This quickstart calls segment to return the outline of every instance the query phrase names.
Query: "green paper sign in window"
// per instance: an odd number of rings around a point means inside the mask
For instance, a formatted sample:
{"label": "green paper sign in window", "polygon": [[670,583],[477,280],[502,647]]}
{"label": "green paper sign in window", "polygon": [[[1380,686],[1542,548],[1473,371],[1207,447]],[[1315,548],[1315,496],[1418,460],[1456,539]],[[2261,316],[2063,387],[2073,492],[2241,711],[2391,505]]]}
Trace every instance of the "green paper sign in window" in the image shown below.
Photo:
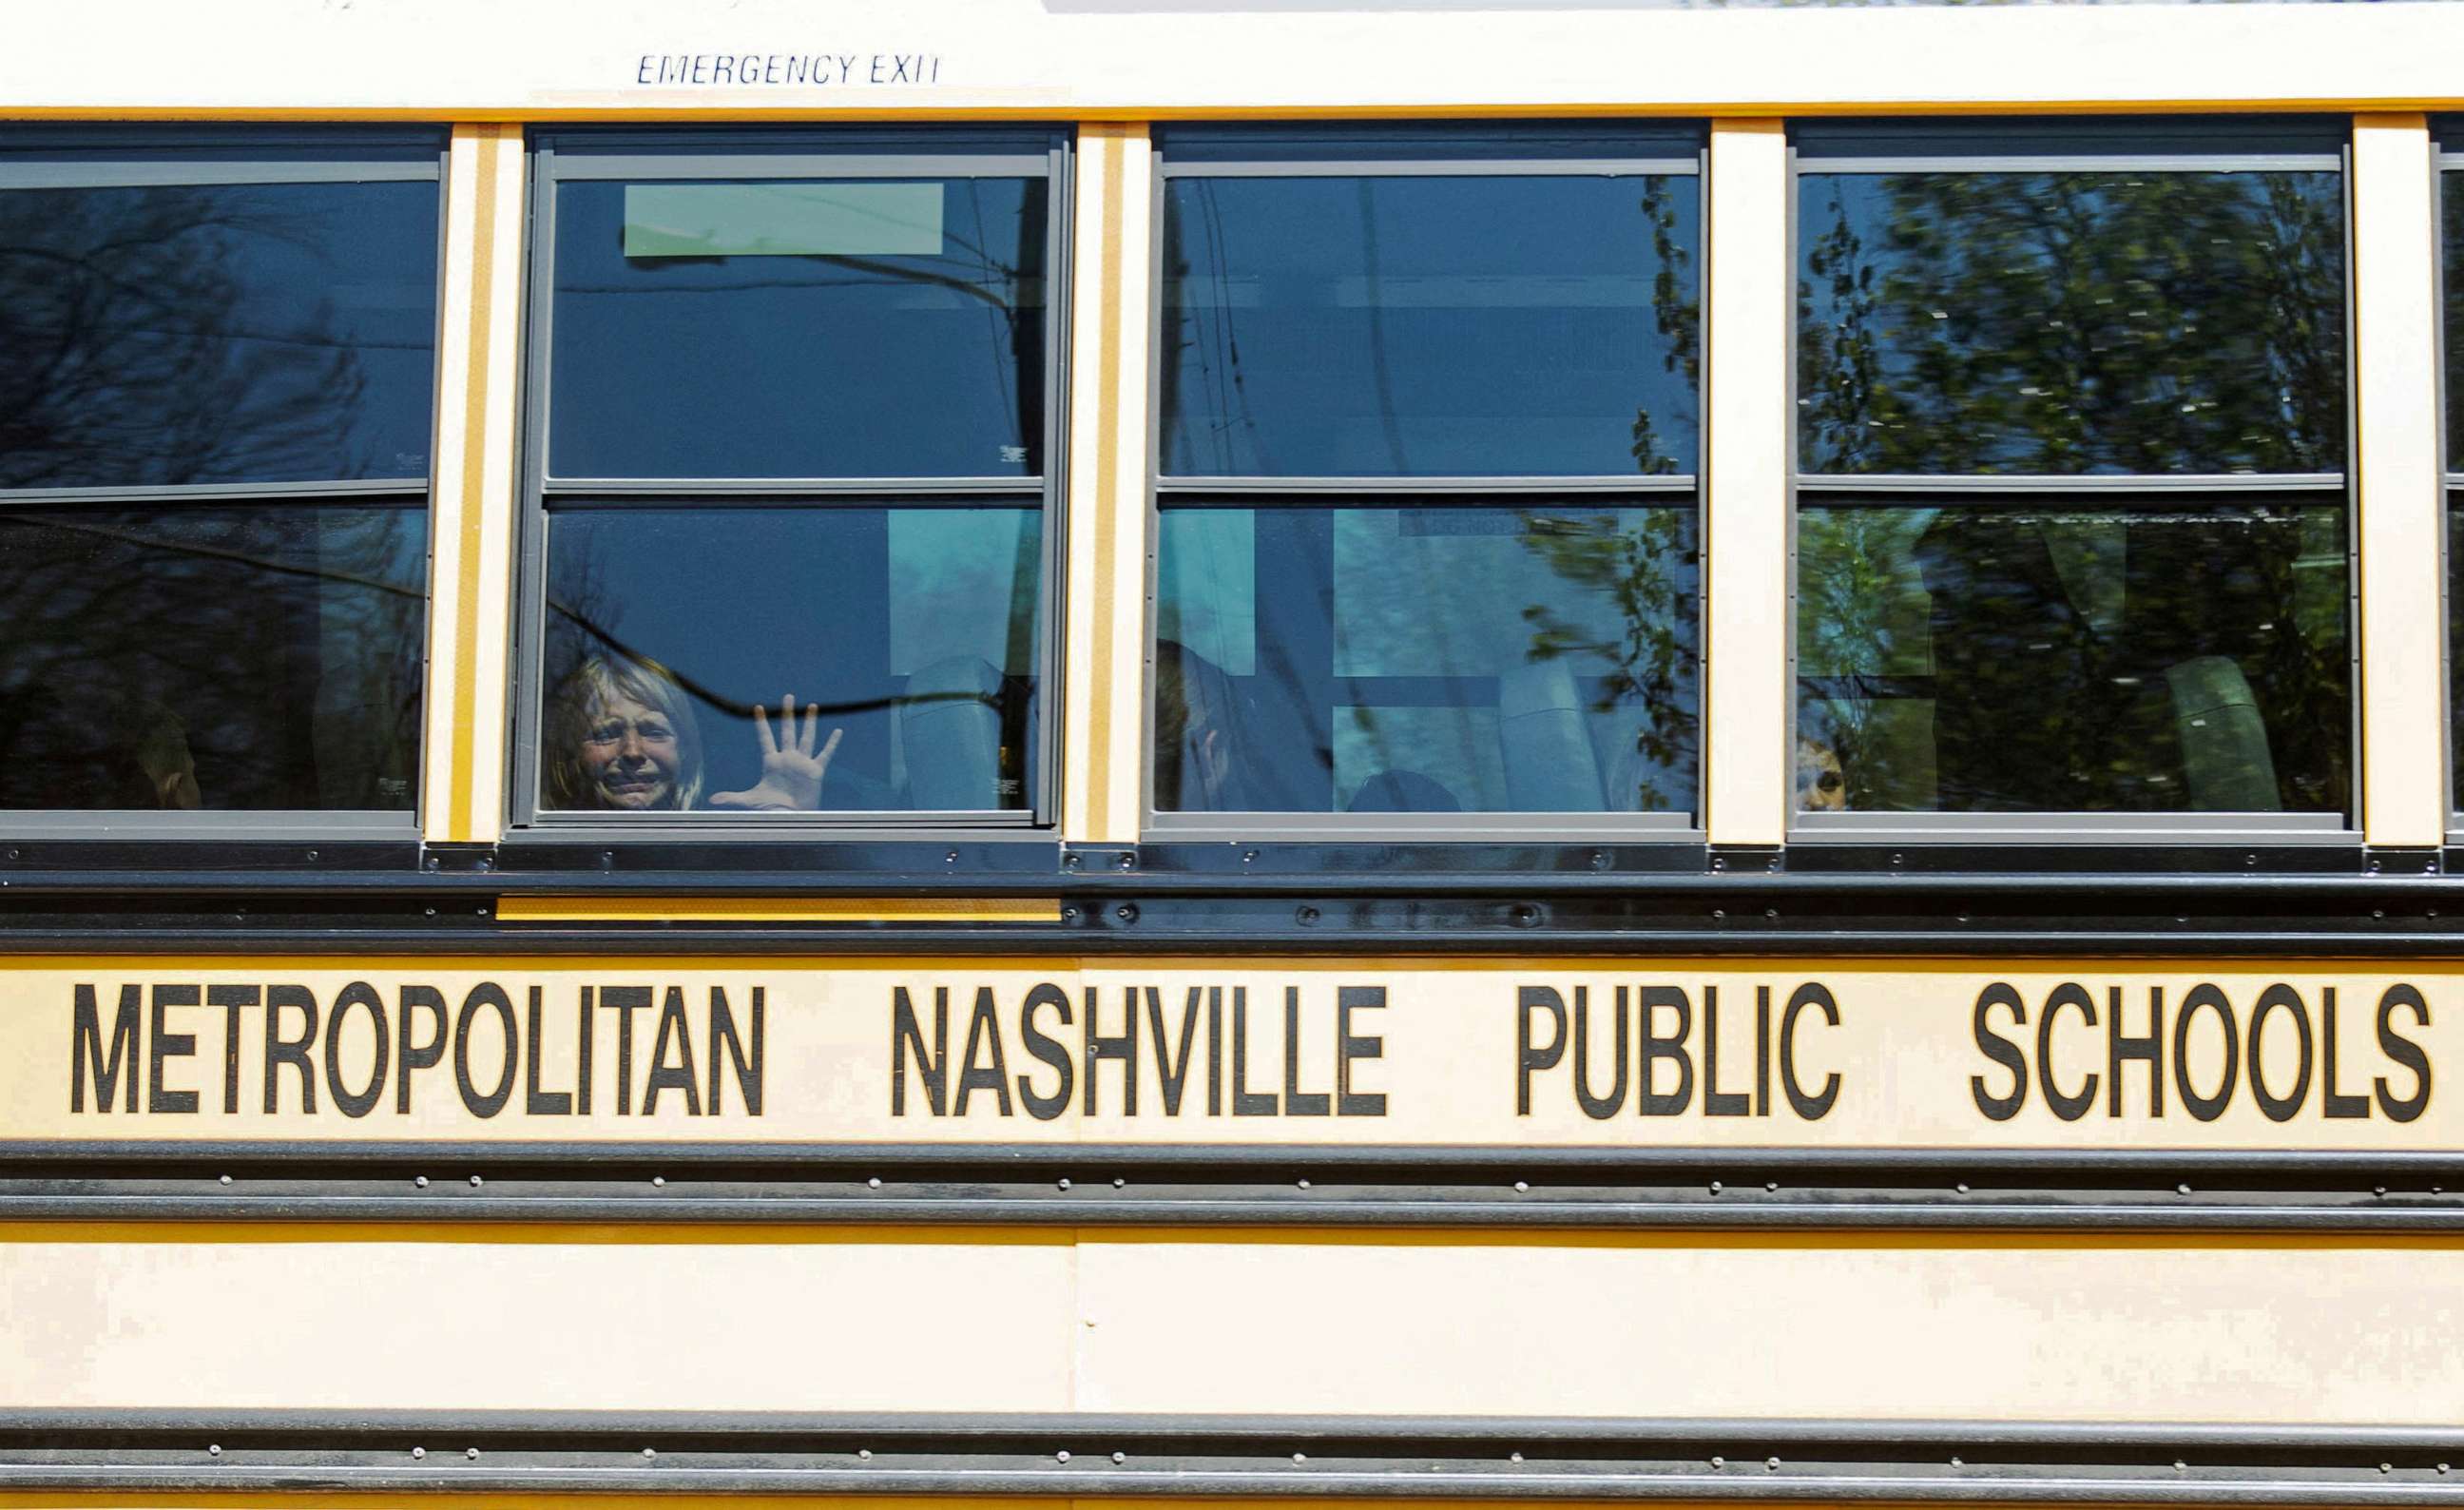
{"label": "green paper sign in window", "polygon": [[941,183],[815,183],[631,184],[625,190],[624,255],[628,258],[776,255],[939,255],[943,250]]}

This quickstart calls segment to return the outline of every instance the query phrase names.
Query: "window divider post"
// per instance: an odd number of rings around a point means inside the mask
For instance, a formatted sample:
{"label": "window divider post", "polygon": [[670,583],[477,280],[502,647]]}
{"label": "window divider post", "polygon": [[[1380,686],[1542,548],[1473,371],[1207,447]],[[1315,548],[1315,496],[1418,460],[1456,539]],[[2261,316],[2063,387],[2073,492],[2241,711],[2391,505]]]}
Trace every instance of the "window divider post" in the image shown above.
{"label": "window divider post", "polygon": [[1790,482],[1793,471],[1790,355],[1793,314],[1788,141],[1779,120],[1737,119],[1711,122],[1707,211],[1705,228],[1704,413],[1705,712],[1705,829],[1713,845],[1776,845],[1786,837],[1792,786],[1790,645],[1793,582]]}
{"label": "window divider post", "polygon": [[501,838],[506,811],[510,651],[519,422],[523,390],[520,352],[526,158],[523,129],[516,123],[455,124],[446,168],[442,290],[437,344],[438,392],[433,455],[422,836],[428,842],[490,843]]}
{"label": "window divider post", "polygon": [[1152,406],[1149,355],[1154,322],[1154,162],[1151,134],[1144,123],[1089,122],[1080,128],[1073,210],[1066,509],[1067,580],[1064,585],[1063,754],[1062,838],[1074,843],[1134,843],[1142,819],[1148,722],[1145,710]]}
{"label": "window divider post", "polygon": [[2437,248],[2433,148],[2425,116],[2389,114],[2356,116],[2352,136],[2354,472],[2359,616],[2362,827],[2371,846],[2432,846],[2442,842],[2452,803],[2447,775],[2447,721],[2444,669],[2448,629],[2442,577]]}

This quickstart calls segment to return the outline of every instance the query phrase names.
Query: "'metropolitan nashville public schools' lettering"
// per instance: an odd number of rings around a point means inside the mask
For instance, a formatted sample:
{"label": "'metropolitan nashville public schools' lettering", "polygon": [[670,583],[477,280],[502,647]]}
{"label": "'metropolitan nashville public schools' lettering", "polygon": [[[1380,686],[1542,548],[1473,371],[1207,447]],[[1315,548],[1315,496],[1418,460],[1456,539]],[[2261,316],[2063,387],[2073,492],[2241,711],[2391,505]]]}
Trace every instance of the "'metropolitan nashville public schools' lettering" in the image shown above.
{"label": "'metropolitan nashville public schools' lettering", "polygon": [[[1199,969],[1157,970],[1155,984],[1010,972],[947,981],[806,969],[757,986],[742,972],[639,984],[460,977],[446,986],[386,979],[62,981],[59,1024],[66,1051],[65,1110],[79,1121],[108,1115],[527,1123],[544,1133],[556,1119],[769,1119],[775,1136],[806,1141],[896,1138],[920,1125],[1133,1121],[1189,1127],[1256,1119],[1330,1120],[1327,1139],[1422,1138],[1456,1125],[1484,1140],[1636,1141],[1642,1120],[1759,1119],[1866,1141],[1912,1114],[1934,1127],[2066,1123],[2418,1123],[2432,1110],[2432,1000],[2408,980],[2289,981],[2232,972],[2115,982],[1975,974],[1945,992],[1927,975],[1843,968],[1821,979],[1711,970],[1696,980],[1530,977],[1512,967],[1440,980],[1296,972],[1299,983]],[[770,1020],[781,989],[797,990],[792,1012]]]}

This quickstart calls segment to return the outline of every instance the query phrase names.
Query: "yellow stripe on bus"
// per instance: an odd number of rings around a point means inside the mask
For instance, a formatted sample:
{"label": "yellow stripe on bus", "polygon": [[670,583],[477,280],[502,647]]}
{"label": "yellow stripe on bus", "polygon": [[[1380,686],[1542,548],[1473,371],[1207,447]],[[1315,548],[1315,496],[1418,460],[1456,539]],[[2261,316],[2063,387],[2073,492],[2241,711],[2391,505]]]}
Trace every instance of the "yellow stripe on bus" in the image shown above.
{"label": "yellow stripe on bus", "polygon": [[580,895],[503,896],[497,905],[497,916],[504,922],[843,922],[877,921],[972,922],[1059,922],[1062,903],[1054,898],[673,898]]}
{"label": "yellow stripe on bus", "polygon": [[454,840],[469,840],[475,827],[474,777],[478,623],[481,610],[482,553],[486,545],[484,494],[487,459],[486,432],[496,227],[495,178],[507,136],[518,136],[518,128],[502,127],[481,135],[475,149],[476,190],[464,405],[464,448],[457,524],[461,534],[456,592],[456,633],[453,681],[449,834]]}
{"label": "yellow stripe on bus", "polygon": [[1112,811],[1111,762],[1115,685],[1114,586],[1120,485],[1119,423],[1123,203],[1126,127],[1111,127],[1092,134],[1103,159],[1096,174],[1100,184],[1101,209],[1097,443],[1092,462],[1096,470],[1095,556],[1089,577],[1093,596],[1091,661],[1093,672],[1089,745],[1084,778],[1089,785],[1093,831],[1109,838],[1118,832],[1119,815]]}

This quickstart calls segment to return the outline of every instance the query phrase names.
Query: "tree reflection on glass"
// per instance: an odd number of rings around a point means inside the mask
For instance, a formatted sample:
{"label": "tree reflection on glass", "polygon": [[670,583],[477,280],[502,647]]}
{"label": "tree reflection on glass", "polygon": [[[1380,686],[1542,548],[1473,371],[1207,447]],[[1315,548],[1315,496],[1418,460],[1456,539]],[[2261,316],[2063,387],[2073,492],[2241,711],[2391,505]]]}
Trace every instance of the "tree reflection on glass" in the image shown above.
{"label": "tree reflection on glass", "polygon": [[2336,471],[2344,460],[2343,230],[2341,179],[2332,172],[2152,172],[1815,174],[1802,179],[1799,348],[1800,463],[1808,474],[2233,474]]}
{"label": "tree reflection on glass", "polygon": [[[0,809],[407,810],[412,805],[420,723],[426,529],[421,506],[316,504],[0,511],[0,618],[12,628],[0,648]],[[190,785],[167,782],[192,762]]]}
{"label": "tree reflection on glass", "polygon": [[[1886,811],[2345,811],[2349,805],[2350,724],[2344,519],[2333,482],[2309,500],[2057,497],[1994,494],[1987,478],[2012,475],[2166,477],[2334,473],[2345,464],[2342,184],[2334,172],[2149,172],[1807,174],[1800,184],[1799,447],[1810,500],[1799,516],[1799,737],[1843,772],[1847,807]],[[1970,476],[1981,483],[1974,497],[1913,496],[1815,506],[1822,475]]]}
{"label": "tree reflection on glass", "polygon": [[0,487],[121,487],[425,477],[433,378],[435,186],[415,182],[364,185],[255,185],[0,191]]}
{"label": "tree reflection on glass", "polygon": [[[1535,516],[1524,541],[1585,602],[1604,599],[1617,607],[1617,633],[1605,638],[1587,634],[1558,595],[1528,606],[1522,615],[1532,628],[1527,658],[1534,663],[1580,654],[1606,663],[1592,710],[1605,716],[1625,705],[1636,721],[1629,776],[1611,775],[1610,807],[1639,811],[1690,810],[1696,778],[1699,563],[1691,510],[1661,509],[1644,514],[1634,531],[1549,529]],[[1682,221],[1669,179],[1645,180],[1639,206],[1650,229],[1655,267],[1651,301],[1663,370],[1681,375],[1686,399],[1699,392],[1700,286],[1692,274],[1691,217]],[[1664,447],[1648,405],[1637,405],[1631,451],[1639,474],[1663,477],[1681,471],[1681,461]],[[1686,403],[1681,429],[1689,436],[1695,432],[1691,402]]]}
{"label": "tree reflection on glass", "polygon": [[[0,489],[90,489],[73,509],[46,494],[0,515],[0,809],[407,810],[413,807],[420,719],[427,514],[414,494],[428,473],[433,371],[436,188],[432,181],[0,189]],[[239,488],[401,478],[402,499],[232,500]],[[219,495],[153,495],[219,484]]]}
{"label": "tree reflection on glass", "polygon": [[1527,518],[1523,543],[1555,573],[1554,591],[1522,610],[1531,633],[1525,658],[1535,664],[1568,657],[1595,689],[1590,701],[1610,741],[1607,803],[1612,811],[1690,811],[1696,784],[1698,556],[1691,507],[1643,510],[1628,528],[1615,528],[1615,518],[1572,525],[1541,515]]}

